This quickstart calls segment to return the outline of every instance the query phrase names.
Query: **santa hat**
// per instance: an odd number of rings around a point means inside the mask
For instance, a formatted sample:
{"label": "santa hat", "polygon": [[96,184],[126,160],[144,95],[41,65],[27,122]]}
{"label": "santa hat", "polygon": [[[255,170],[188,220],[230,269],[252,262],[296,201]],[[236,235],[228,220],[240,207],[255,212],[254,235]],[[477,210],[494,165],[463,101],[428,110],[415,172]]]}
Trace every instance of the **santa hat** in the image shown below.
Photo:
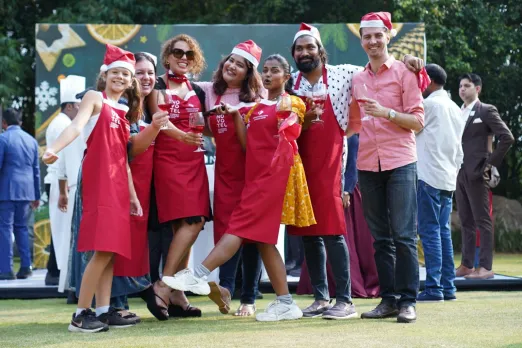
{"label": "santa hat", "polygon": [[86,78],[82,76],[70,75],[60,80],[60,104],[67,103],[78,103],[82,101],[75,96],[81,92],[85,89],[86,82]]}
{"label": "santa hat", "polygon": [[116,46],[110,44],[106,44],[106,50],[104,58],[104,64],[100,67],[100,71],[107,71],[112,68],[127,68],[133,75],[135,72],[135,58],[133,53],[123,50]]}
{"label": "santa hat", "polygon": [[322,44],[319,31],[317,28],[311,25],[305,23],[301,23],[299,30],[294,37],[294,43],[299,37],[307,35],[314,37],[318,42]]}
{"label": "santa hat", "polygon": [[373,28],[377,27],[379,28],[383,27],[388,29],[392,37],[393,37],[397,34],[397,30],[393,29],[391,18],[391,14],[388,12],[379,12],[373,13],[374,12],[364,15],[361,19],[360,28]]}
{"label": "santa hat", "polygon": [[231,53],[231,54],[235,54],[240,56],[244,58],[253,64],[256,69],[259,64],[262,54],[262,50],[255,42],[251,40],[246,41],[241,43],[235,46]]}
{"label": "santa hat", "polygon": [[148,52],[140,52],[147,56],[151,59],[152,59],[155,67],[157,64],[157,56],[154,55]]}

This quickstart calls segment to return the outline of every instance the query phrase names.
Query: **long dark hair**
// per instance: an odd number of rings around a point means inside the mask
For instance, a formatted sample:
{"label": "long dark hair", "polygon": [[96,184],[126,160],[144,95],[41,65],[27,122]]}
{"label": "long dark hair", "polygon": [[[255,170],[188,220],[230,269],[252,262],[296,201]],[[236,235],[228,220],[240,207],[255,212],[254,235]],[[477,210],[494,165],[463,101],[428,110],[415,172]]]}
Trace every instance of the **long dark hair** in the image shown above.
{"label": "long dark hair", "polygon": [[[254,67],[252,63],[244,59],[247,66],[247,72],[245,80],[242,83],[239,95],[239,100],[242,102],[252,102],[261,97],[260,92],[263,86],[260,74]],[[230,58],[232,53],[221,60],[216,71],[213,74],[213,89],[216,95],[222,96],[229,86],[223,77],[223,68],[226,61]]]}
{"label": "long dark hair", "polygon": [[285,74],[291,75],[289,79],[285,84],[284,88],[286,93],[290,94],[291,95],[295,95],[295,92],[293,88],[293,78],[291,74],[291,70],[290,65],[288,62],[282,55],[278,54],[272,54],[265,59],[265,62],[271,60],[276,60],[281,66]]}

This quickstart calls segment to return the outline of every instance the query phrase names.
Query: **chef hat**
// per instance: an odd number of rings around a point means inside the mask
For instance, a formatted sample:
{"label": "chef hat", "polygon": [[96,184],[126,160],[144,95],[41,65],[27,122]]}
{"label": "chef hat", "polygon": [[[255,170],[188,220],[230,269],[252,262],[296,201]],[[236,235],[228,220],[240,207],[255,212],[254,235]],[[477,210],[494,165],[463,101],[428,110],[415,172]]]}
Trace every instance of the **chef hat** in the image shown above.
{"label": "chef hat", "polygon": [[82,76],[70,75],[60,80],[60,104],[67,103],[79,103],[81,100],[75,96],[77,94],[85,89],[86,82],[86,78]]}
{"label": "chef hat", "polygon": [[299,30],[294,37],[294,41],[292,42],[295,42],[299,37],[307,35],[311,36],[318,40],[318,42],[322,44],[319,31],[317,28],[311,25],[305,23],[301,23]]}
{"label": "chef hat", "polygon": [[106,52],[104,58],[104,64],[100,67],[100,71],[107,71],[112,68],[116,68],[119,67],[128,69],[133,75],[135,72],[135,59],[133,53],[123,50],[116,46],[110,44],[106,44]]}
{"label": "chef hat", "polygon": [[251,40],[246,41],[241,43],[235,46],[231,53],[236,54],[244,58],[253,64],[255,68],[257,68],[261,59],[262,50],[255,42]]}
{"label": "chef hat", "polygon": [[361,18],[360,28],[378,27],[379,28],[383,27],[388,29],[393,38],[398,32],[393,28],[391,20],[391,14],[388,12],[376,12],[374,13],[372,12],[365,15]]}

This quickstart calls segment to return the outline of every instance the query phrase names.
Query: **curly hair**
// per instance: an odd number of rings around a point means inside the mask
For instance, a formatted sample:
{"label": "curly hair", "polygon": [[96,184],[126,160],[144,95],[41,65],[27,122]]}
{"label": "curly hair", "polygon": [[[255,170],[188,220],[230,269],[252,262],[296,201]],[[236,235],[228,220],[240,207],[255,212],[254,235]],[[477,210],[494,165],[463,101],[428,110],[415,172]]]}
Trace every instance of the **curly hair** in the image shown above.
{"label": "curly hair", "polygon": [[192,51],[195,53],[194,61],[193,65],[190,70],[190,73],[194,75],[198,75],[206,68],[206,64],[202,49],[200,47],[198,42],[192,37],[188,35],[184,34],[180,34],[168,40],[162,45],[161,54],[161,63],[165,69],[169,70],[169,64],[167,60],[169,56],[172,52],[175,44],[179,41],[183,41],[187,43]]}
{"label": "curly hair", "polygon": [[[239,94],[239,100],[242,102],[252,102],[261,97],[261,91],[263,87],[261,76],[258,71],[254,67],[252,63],[244,59],[247,67],[247,73],[245,78],[242,83]],[[223,77],[223,69],[225,62],[233,55],[230,54],[221,60],[216,71],[213,74],[213,89],[216,94],[220,96],[224,94],[228,87],[227,83]]]}

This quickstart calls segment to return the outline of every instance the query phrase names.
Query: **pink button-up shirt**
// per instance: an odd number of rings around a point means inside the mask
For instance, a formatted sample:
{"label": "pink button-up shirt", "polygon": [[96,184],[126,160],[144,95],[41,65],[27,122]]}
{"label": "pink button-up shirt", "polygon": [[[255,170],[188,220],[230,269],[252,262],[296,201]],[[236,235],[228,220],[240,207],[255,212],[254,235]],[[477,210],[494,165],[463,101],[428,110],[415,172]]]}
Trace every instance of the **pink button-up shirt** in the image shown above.
{"label": "pink button-up shirt", "polygon": [[[400,127],[388,119],[366,115],[362,107],[356,112],[350,112],[349,128],[359,133],[359,148],[357,166],[359,170],[378,172],[379,168],[383,171],[391,170],[417,161],[416,144],[414,131]],[[373,74],[369,62],[366,66],[365,70],[354,76],[352,86],[359,84],[367,84],[367,97],[376,100],[384,107],[391,108],[397,112],[416,115],[415,116],[424,127],[424,114],[422,94],[418,86],[416,75],[407,69],[405,65],[391,56],[379,69],[377,73]],[[357,102],[353,100],[352,110],[357,110]]]}

